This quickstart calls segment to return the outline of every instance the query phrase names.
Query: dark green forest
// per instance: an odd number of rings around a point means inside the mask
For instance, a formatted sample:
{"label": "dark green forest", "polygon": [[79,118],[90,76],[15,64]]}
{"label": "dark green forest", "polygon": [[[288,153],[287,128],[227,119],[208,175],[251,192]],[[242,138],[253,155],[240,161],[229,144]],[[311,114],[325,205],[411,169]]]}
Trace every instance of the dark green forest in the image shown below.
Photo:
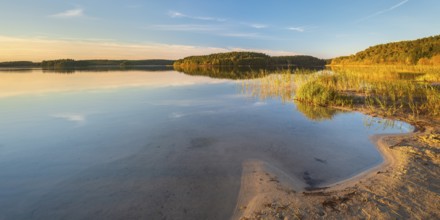
{"label": "dark green forest", "polygon": [[226,53],[219,53],[202,56],[192,56],[181,59],[174,62],[174,67],[193,66],[246,66],[259,67],[282,66],[291,66],[310,67],[323,66],[327,63],[325,60],[320,59],[310,56],[284,56],[272,57],[262,53],[250,52],[230,52]]}
{"label": "dark green forest", "polygon": [[376,64],[383,65],[440,65],[440,35],[435,36],[409,41],[394,42],[370,47],[367,49],[350,56],[345,56],[332,59],[331,64],[334,65],[372,65]]}
{"label": "dark green forest", "polygon": [[39,63],[35,63],[30,61],[13,61],[9,62],[0,62],[0,67],[3,68],[13,68],[17,67],[26,68],[39,67],[40,65]]}
{"label": "dark green forest", "polygon": [[125,68],[123,67],[146,66],[173,66],[174,60],[153,59],[149,60],[84,60],[62,59],[57,60],[49,60],[40,62],[22,61],[0,62],[0,68],[33,68],[40,67],[44,69],[59,69],[78,68],[101,67],[118,67]]}
{"label": "dark green forest", "polygon": [[120,67],[133,66],[140,66],[157,65],[161,65],[163,66],[168,65],[172,65],[174,61],[172,60],[162,60],[158,59],[150,60],[78,60],[78,61],[71,59],[61,59],[59,60],[54,60],[44,61],[41,63],[41,67],[47,69],[77,68],[98,67],[118,66]]}
{"label": "dark green forest", "polygon": [[277,56],[271,57],[271,60],[274,66],[289,66],[308,67],[320,67],[325,66],[327,61],[322,59],[317,58],[312,56],[302,55],[298,55],[294,56]]}

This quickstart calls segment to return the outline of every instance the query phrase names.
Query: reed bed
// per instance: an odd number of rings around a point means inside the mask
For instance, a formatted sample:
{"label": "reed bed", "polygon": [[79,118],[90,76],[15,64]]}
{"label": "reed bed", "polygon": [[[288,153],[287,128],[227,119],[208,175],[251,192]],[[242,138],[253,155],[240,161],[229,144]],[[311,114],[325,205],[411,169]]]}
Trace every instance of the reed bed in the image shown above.
{"label": "reed bed", "polygon": [[282,71],[278,74],[273,74],[267,75],[261,74],[259,79],[250,82],[244,82],[246,91],[263,99],[271,97],[280,97],[284,101],[291,101],[293,100],[310,105],[318,106],[351,107],[359,107],[388,116],[403,114],[415,119],[421,116],[434,117],[440,116],[440,67],[408,66],[393,66],[391,67],[375,67],[335,68],[318,71],[306,70]]}

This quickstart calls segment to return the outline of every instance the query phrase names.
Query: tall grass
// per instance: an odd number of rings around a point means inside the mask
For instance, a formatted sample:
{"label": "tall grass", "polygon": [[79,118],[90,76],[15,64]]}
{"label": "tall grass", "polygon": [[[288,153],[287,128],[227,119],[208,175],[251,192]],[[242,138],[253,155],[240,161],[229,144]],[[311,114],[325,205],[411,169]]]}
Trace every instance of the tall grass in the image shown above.
{"label": "tall grass", "polygon": [[279,96],[285,101],[294,100],[311,105],[320,106],[331,106],[354,107],[364,108],[385,115],[406,115],[414,119],[421,116],[434,117],[440,116],[440,67],[432,67],[409,66],[401,67],[397,66],[395,67],[376,67],[334,68],[321,71],[297,70],[292,73],[288,71],[284,71],[279,74],[266,76],[254,82],[253,89],[258,92],[253,94],[263,98]]}
{"label": "tall grass", "polygon": [[[352,69],[348,68],[342,69],[334,69],[333,80],[328,86],[336,90],[340,93],[346,93],[350,92],[356,96],[360,96],[364,97],[364,102],[359,103],[366,107],[385,115],[408,114],[415,119],[421,115],[435,117],[440,115],[440,90],[432,84],[434,84],[440,81],[440,68],[426,67],[391,67],[385,68],[373,67],[371,68],[358,68]],[[332,103],[337,105],[339,103]]]}
{"label": "tall grass", "polygon": [[258,97],[262,100],[270,98],[281,98],[283,102],[287,102],[292,100],[293,98],[294,85],[291,72],[290,70],[285,70],[275,74],[271,74],[265,71],[261,71],[254,74],[254,79],[248,80],[242,82],[242,92],[253,96]]}

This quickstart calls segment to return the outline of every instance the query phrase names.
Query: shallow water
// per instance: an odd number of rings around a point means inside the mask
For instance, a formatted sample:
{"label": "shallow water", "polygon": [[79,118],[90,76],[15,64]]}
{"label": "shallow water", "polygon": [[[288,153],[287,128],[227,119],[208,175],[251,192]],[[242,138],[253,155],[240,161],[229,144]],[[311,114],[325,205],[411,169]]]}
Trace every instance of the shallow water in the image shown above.
{"label": "shallow water", "polygon": [[413,128],[404,123],[369,118],[359,113],[339,112],[329,120],[318,121],[309,119],[303,113],[305,108],[291,103],[283,103],[278,99],[259,100],[241,92],[240,82],[190,76],[173,71],[159,72],[138,71],[82,72],[71,74],[49,74],[34,70],[27,72],[0,72],[0,219],[130,219],[137,218],[160,219],[228,219],[232,214],[240,187],[242,164],[247,159],[256,159],[268,162],[294,177],[303,180],[305,185],[312,188],[324,186],[347,178],[381,163],[383,159],[369,137],[374,134],[409,132]]}

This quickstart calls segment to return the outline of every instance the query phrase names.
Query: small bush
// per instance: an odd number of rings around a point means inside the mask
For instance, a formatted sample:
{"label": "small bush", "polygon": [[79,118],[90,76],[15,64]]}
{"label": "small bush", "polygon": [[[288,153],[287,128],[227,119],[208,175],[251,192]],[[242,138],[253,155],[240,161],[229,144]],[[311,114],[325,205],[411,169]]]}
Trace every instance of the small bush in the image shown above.
{"label": "small bush", "polygon": [[309,81],[304,84],[300,87],[297,90],[295,98],[300,101],[313,104],[314,105],[326,106],[330,104],[336,100],[338,96],[337,92],[334,90],[330,88],[324,86],[317,81]]}

